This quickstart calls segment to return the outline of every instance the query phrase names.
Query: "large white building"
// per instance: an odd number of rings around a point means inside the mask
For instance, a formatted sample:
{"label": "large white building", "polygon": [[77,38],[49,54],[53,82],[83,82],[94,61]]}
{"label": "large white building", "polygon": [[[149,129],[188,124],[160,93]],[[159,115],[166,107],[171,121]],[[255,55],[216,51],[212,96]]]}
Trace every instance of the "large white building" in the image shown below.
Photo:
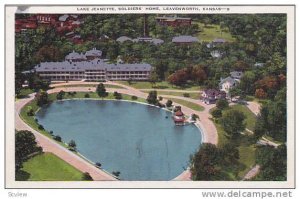
{"label": "large white building", "polygon": [[117,80],[148,80],[152,68],[150,64],[140,63],[142,64],[112,64],[108,63],[103,59],[101,59],[102,53],[101,51],[94,48],[84,54],[82,53],[72,52],[66,56],[65,61],[61,62],[43,62],[35,66],[35,70],[43,79],[47,79],[53,81],[67,81],[71,80],[75,81],[77,80],[94,81]]}

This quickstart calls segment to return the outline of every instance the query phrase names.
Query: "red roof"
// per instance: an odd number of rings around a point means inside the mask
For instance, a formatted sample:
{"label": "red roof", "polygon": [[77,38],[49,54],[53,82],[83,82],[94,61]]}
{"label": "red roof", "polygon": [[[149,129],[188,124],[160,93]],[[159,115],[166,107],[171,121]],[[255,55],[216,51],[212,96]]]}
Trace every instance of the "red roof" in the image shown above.
{"label": "red roof", "polygon": [[179,110],[174,114],[177,116],[183,116],[185,114],[181,113],[183,112]]}

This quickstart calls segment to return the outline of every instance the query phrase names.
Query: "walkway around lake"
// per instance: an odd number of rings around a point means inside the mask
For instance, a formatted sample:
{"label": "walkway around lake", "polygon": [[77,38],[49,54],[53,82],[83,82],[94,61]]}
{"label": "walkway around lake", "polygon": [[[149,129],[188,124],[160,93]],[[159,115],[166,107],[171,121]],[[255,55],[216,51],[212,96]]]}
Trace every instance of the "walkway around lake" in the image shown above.
{"label": "walkway around lake", "polygon": [[[83,172],[89,172],[94,180],[116,180],[114,177],[104,171],[97,168],[93,165],[77,155],[65,148],[49,138],[41,134],[30,127],[21,119],[19,115],[22,107],[26,105],[29,102],[34,99],[34,93],[27,98],[19,100],[15,102],[16,128],[18,130],[29,130],[33,132],[36,137],[38,143],[43,147],[44,151],[52,152],[59,157],[72,165],[76,168]],[[185,97],[169,95],[162,95],[163,98],[162,103],[166,103],[168,98],[174,98],[197,104],[200,106],[204,107],[204,111],[196,111],[192,109],[177,103],[172,103],[175,105],[179,105],[182,107],[182,111],[187,115],[195,114],[199,115],[200,119],[195,124],[201,128],[203,138],[201,142],[206,143],[218,144],[218,135],[217,130],[215,126],[211,120],[211,116],[209,112],[211,108],[215,107],[215,104],[208,105],[199,100],[197,100]],[[96,82],[71,82],[65,83],[64,82],[60,83],[51,84],[52,89],[47,91],[49,94],[58,92],[62,90],[66,92],[95,92],[96,88],[83,85],[96,85],[100,83]],[[118,83],[114,82],[106,82],[103,84],[114,85],[119,88],[107,88],[107,92],[112,92],[116,91],[123,94],[132,95],[142,98],[147,99],[148,94],[132,87]],[[187,169],[173,180],[191,180],[191,175],[189,169]],[[251,111],[257,115],[260,107],[258,103],[249,103],[248,107]],[[82,87],[78,86],[78,85],[82,84]],[[72,85],[76,85],[76,87],[72,87]],[[181,90],[178,92],[182,92]],[[67,86],[69,87],[62,87]]]}

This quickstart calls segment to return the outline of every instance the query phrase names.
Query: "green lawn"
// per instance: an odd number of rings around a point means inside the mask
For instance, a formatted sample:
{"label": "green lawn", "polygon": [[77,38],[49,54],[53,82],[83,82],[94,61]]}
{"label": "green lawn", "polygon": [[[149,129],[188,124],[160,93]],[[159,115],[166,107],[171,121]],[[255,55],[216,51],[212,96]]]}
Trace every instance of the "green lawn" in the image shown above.
{"label": "green lawn", "polygon": [[28,95],[34,92],[34,90],[27,88],[22,88],[20,91],[19,95],[16,97],[19,99],[27,97]]}
{"label": "green lawn", "polygon": [[33,181],[78,181],[82,180],[83,173],[53,154],[51,153],[42,153],[44,154],[37,155],[29,159],[28,161],[24,162],[23,167],[20,172],[16,174],[16,180],[22,181],[26,180]]}
{"label": "green lawn", "polygon": [[227,28],[221,31],[220,25],[212,24],[207,25],[207,27],[205,27],[203,23],[199,22],[193,22],[195,23],[203,30],[196,35],[200,40],[201,41],[210,42],[217,38],[222,38],[226,40],[228,42],[234,42],[235,40],[235,39],[230,33]]}
{"label": "green lawn", "polygon": [[[187,93],[191,96],[186,98],[196,99],[200,99],[200,90],[199,93],[189,93],[189,91],[184,92],[180,92],[164,91],[157,91],[158,96],[163,95],[168,95],[179,96],[184,97],[183,94],[185,93]],[[150,92],[149,90],[148,93]]]}
{"label": "green lawn", "polygon": [[119,83],[136,88],[137,89],[166,89],[183,90],[188,90],[186,91],[193,90],[199,90],[200,92],[201,87],[196,85],[188,85],[184,87],[179,87],[172,85],[165,81],[159,82],[158,82],[154,85],[149,82],[143,81],[134,81],[130,84],[126,81],[118,81],[118,83]]}
{"label": "green lawn", "polygon": [[194,103],[186,101],[181,99],[171,98],[166,98],[172,100],[174,102],[182,105],[192,109],[196,111],[203,111],[204,109],[204,107]]}
{"label": "green lawn", "polygon": [[[74,87],[95,87],[98,85],[94,84],[75,84],[71,85],[62,85],[54,86],[57,88]],[[123,87],[116,85],[109,84],[105,84],[105,88],[113,88],[122,89]]]}

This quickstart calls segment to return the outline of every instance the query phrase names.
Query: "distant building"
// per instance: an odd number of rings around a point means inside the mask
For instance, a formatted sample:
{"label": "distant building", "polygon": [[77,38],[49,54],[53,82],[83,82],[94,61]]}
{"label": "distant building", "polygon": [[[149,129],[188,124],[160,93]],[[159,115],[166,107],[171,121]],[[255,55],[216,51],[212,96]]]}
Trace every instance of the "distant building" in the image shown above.
{"label": "distant building", "polygon": [[212,53],[210,53],[213,58],[221,58],[222,57],[222,53],[220,51],[216,50],[212,51],[210,52]]}
{"label": "distant building", "polygon": [[213,48],[219,45],[221,45],[227,42],[226,41],[226,40],[222,38],[215,38],[214,40],[206,45],[208,48]]}
{"label": "distant building", "polygon": [[219,84],[219,89],[222,91],[226,92],[227,96],[229,96],[229,92],[231,88],[235,87],[239,82],[235,79],[230,76],[228,77],[227,77],[223,79],[222,78]]}
{"label": "distant building", "polygon": [[233,71],[231,72],[230,73],[231,77],[236,80],[240,80],[242,78],[243,74],[243,72],[239,71]]}
{"label": "distant building", "polygon": [[46,24],[50,25],[48,24],[54,25],[57,21],[57,15],[49,14],[37,14],[36,19],[37,19],[37,23],[40,24]]}
{"label": "distant building", "polygon": [[131,41],[133,40],[129,37],[125,36],[120,36],[122,37],[117,38],[116,41],[122,43],[127,41]]}
{"label": "distant building", "polygon": [[174,16],[165,16],[161,17],[156,17],[156,20],[158,24],[165,26],[170,26],[174,27],[181,26],[190,26],[192,24],[192,20],[191,18],[187,18]]}
{"label": "distant building", "polygon": [[207,104],[211,104],[215,103],[218,99],[225,99],[226,97],[226,93],[224,91],[220,91],[215,89],[207,89],[202,92],[202,94],[201,98],[203,102]]}
{"label": "distant building", "polygon": [[187,44],[198,43],[199,41],[200,40],[196,37],[184,35],[180,36],[177,36],[173,37],[172,42],[178,44]]}
{"label": "distant building", "polygon": [[160,39],[148,37],[139,37],[134,39],[131,41],[136,42],[144,42],[153,43],[154,45],[158,45],[164,43],[164,41]]}
{"label": "distant building", "polygon": [[59,62],[43,62],[35,66],[35,70],[43,79],[47,79],[53,81],[68,81],[70,80],[79,81],[83,80],[88,81],[94,81],[117,80],[148,80],[150,76],[151,69],[152,69],[151,65],[143,63],[137,64],[109,64],[104,60],[98,58],[102,56],[102,51],[98,50],[94,48],[84,54],[73,51],[65,57],[65,61]]}

